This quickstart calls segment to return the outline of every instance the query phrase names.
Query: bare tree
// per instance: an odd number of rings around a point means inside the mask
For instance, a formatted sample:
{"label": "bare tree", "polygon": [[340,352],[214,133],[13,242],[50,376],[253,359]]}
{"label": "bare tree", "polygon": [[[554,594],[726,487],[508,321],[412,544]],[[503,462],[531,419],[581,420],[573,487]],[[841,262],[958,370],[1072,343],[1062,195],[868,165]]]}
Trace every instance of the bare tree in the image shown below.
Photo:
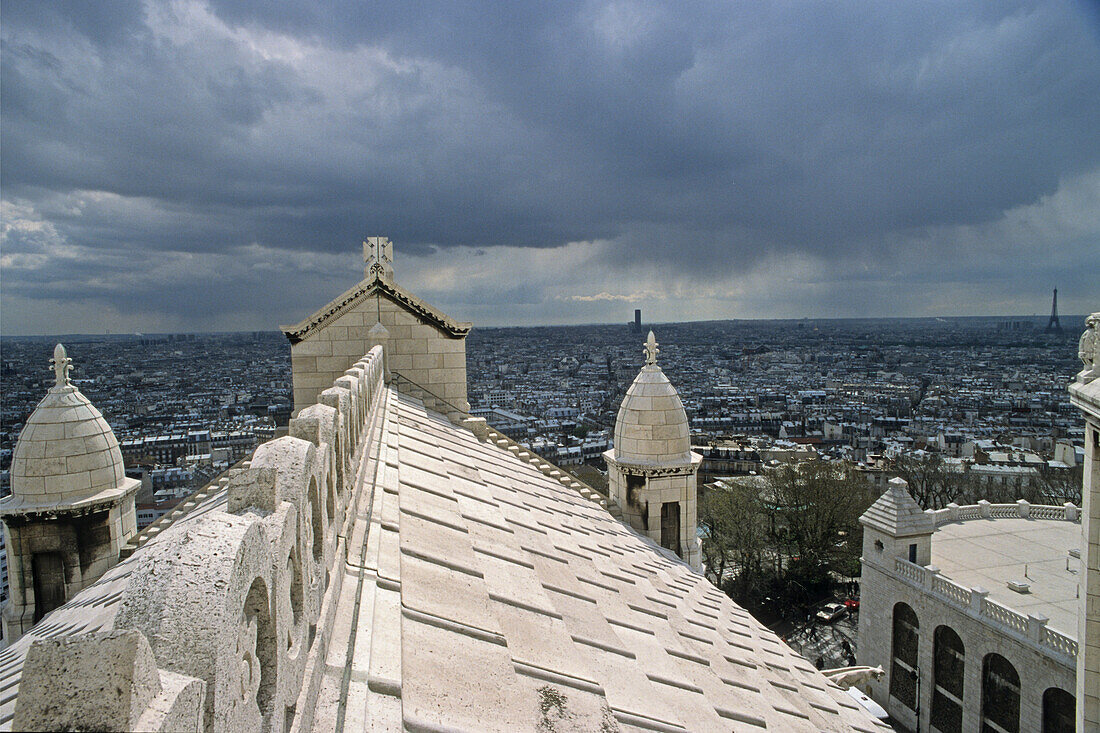
{"label": "bare tree", "polygon": [[713,485],[708,489],[699,505],[699,522],[704,534],[702,546],[703,557],[708,573],[716,584],[722,585],[728,576],[744,586],[751,585],[761,572],[766,544],[764,517],[757,487],[736,482]]}
{"label": "bare tree", "polygon": [[861,537],[858,519],[870,504],[862,478],[853,474],[847,465],[840,462],[813,461],[781,466],[767,473],[767,483],[773,509],[785,530],[786,552],[790,557],[798,557],[813,566],[829,569],[846,560],[853,551],[858,554],[858,543],[853,547],[853,538]]}
{"label": "bare tree", "polygon": [[908,483],[909,490],[918,504],[925,509],[940,509],[952,502],[960,503],[970,483],[969,476],[961,475],[967,473],[965,469],[961,472],[953,470],[940,455],[933,453],[927,454],[904,454],[897,457],[892,461],[892,470]]}

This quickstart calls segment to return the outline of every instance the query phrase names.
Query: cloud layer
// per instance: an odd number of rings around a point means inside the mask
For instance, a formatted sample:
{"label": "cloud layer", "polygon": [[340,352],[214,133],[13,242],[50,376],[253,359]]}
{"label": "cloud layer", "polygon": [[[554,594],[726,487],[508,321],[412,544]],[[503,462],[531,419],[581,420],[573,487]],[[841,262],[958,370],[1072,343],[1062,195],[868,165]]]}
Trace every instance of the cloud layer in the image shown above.
{"label": "cloud layer", "polygon": [[0,33],[3,157],[0,265],[3,333],[270,328],[299,319],[356,280],[360,239],[382,233],[396,241],[398,280],[457,317],[485,324],[625,321],[641,306],[650,320],[738,317],[905,315],[1043,312],[1056,285],[1066,313],[1100,308],[1100,16],[1085,2],[923,3],[651,3],[643,2],[370,4],[350,1],[322,3],[208,2],[4,3]]}

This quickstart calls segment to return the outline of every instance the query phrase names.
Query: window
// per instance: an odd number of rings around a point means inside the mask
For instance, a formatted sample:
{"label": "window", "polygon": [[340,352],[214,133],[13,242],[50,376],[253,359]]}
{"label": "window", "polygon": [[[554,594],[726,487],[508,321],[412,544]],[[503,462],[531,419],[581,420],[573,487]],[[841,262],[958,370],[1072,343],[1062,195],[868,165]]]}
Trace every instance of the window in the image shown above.
{"label": "window", "polygon": [[[646,481],[644,477],[630,474],[626,474],[626,503],[630,506],[639,509],[643,508],[639,492],[645,489]],[[648,531],[648,517],[645,522],[645,527]]]}
{"label": "window", "polygon": [[932,699],[931,724],[942,733],[962,733],[963,678],[965,655],[963,643],[957,633],[949,626],[938,626],[934,633],[933,695]]}
{"label": "window", "polygon": [[42,553],[34,553],[32,557],[32,568],[35,610],[34,611],[34,622],[37,623],[46,614],[65,603],[65,574],[64,565],[61,554],[57,552],[46,552]]}
{"label": "window", "polygon": [[1043,694],[1043,708],[1042,729],[1043,733],[1072,733],[1075,729],[1075,695],[1059,688],[1048,688]]}
{"label": "window", "polygon": [[909,545],[908,550],[908,558],[909,562],[913,563],[917,563],[917,544],[914,543]]}
{"label": "window", "polygon": [[678,502],[664,502],[661,509],[661,546],[674,552],[678,555],[680,554],[680,506]]}
{"label": "window", "polygon": [[913,609],[905,603],[897,603],[893,610],[892,660],[890,682],[890,695],[898,700],[912,710],[916,710],[916,695],[918,668],[917,662],[919,630],[919,622]]}
{"label": "window", "polygon": [[1006,658],[994,653],[986,656],[983,662],[982,687],[982,733],[1019,733],[1020,689],[1019,675],[1013,665]]}

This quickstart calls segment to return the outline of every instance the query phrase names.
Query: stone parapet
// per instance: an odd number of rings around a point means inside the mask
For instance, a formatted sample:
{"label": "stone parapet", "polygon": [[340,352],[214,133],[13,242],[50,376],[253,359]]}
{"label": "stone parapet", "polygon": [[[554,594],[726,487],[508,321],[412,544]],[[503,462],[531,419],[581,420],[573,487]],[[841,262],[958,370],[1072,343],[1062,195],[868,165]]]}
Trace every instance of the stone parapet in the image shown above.
{"label": "stone parapet", "polygon": [[159,669],[146,637],[136,630],[95,633],[65,638],[37,640],[32,644],[24,664],[22,692],[17,702],[13,724],[18,730],[129,730],[178,732],[202,730],[202,704],[206,687],[204,681]]}
{"label": "stone parapet", "polygon": [[931,516],[936,527],[949,523],[970,521],[982,519],[1015,518],[1080,522],[1080,509],[1072,503],[1068,502],[1063,505],[1034,505],[1022,500],[1013,503],[993,504],[985,500],[972,505],[947,504],[947,507],[937,510],[926,510],[926,514]]}
{"label": "stone parapet", "polygon": [[261,444],[252,456],[141,534],[128,547],[130,571],[115,614],[103,633],[42,639],[32,629],[12,723],[16,729],[207,730],[311,730],[314,726],[313,715],[339,593],[348,560],[346,540],[362,478],[355,469],[379,419],[388,393],[383,387],[383,348],[378,345],[349,368],[291,421],[289,435]]}
{"label": "stone parapet", "polygon": [[933,566],[923,567],[902,558],[894,558],[893,576],[898,580],[919,589],[940,601],[976,617],[995,630],[1013,636],[1019,641],[1062,663],[1072,665],[1078,651],[1078,641],[1066,635],[1046,627],[1046,619],[1019,613],[987,597],[989,592],[979,588],[968,589],[942,576]]}

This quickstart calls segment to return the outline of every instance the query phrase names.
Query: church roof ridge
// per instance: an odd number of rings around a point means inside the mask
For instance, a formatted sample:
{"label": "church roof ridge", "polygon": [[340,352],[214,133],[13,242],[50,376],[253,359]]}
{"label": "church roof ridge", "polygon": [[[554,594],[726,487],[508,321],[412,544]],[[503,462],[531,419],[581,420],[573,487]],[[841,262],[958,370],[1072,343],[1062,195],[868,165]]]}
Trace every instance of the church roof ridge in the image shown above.
{"label": "church roof ridge", "polygon": [[386,279],[379,274],[362,280],[298,323],[279,327],[292,344],[298,343],[336,320],[341,315],[352,308],[363,299],[378,293],[454,338],[465,336],[472,327],[471,323],[457,321],[427,303],[396,283]]}
{"label": "church roof ridge", "polygon": [[[376,598],[373,612],[357,621],[362,650],[350,663],[365,669],[399,643],[403,653],[386,664],[387,694],[398,696],[401,705],[372,707],[375,725],[392,728],[419,721],[438,726],[537,728],[537,701],[548,683],[565,687],[570,713],[593,723],[605,718],[625,725],[643,720],[662,729],[718,729],[733,719],[786,730],[882,729],[834,685],[697,572],[523,458],[454,424],[413,397],[387,387],[379,391],[381,409],[366,438],[379,449],[362,451],[363,460],[378,467],[379,484],[370,501],[381,520],[357,538],[368,548],[363,560],[378,573],[364,591]],[[204,522],[229,510],[225,483],[197,501],[184,515],[0,655],[5,665],[0,681],[10,689],[21,681],[23,656],[34,639],[114,628],[136,573],[145,572],[145,553],[166,552],[183,532],[204,532]],[[350,607],[356,583],[334,587],[333,607]],[[350,628],[338,624],[328,629],[330,646],[348,644]],[[479,663],[438,666],[439,655],[460,653]],[[0,729],[12,726],[13,698],[0,705]],[[335,700],[321,701],[313,722],[329,719]],[[379,693],[362,685],[376,703]],[[629,692],[620,681],[632,680]]]}

